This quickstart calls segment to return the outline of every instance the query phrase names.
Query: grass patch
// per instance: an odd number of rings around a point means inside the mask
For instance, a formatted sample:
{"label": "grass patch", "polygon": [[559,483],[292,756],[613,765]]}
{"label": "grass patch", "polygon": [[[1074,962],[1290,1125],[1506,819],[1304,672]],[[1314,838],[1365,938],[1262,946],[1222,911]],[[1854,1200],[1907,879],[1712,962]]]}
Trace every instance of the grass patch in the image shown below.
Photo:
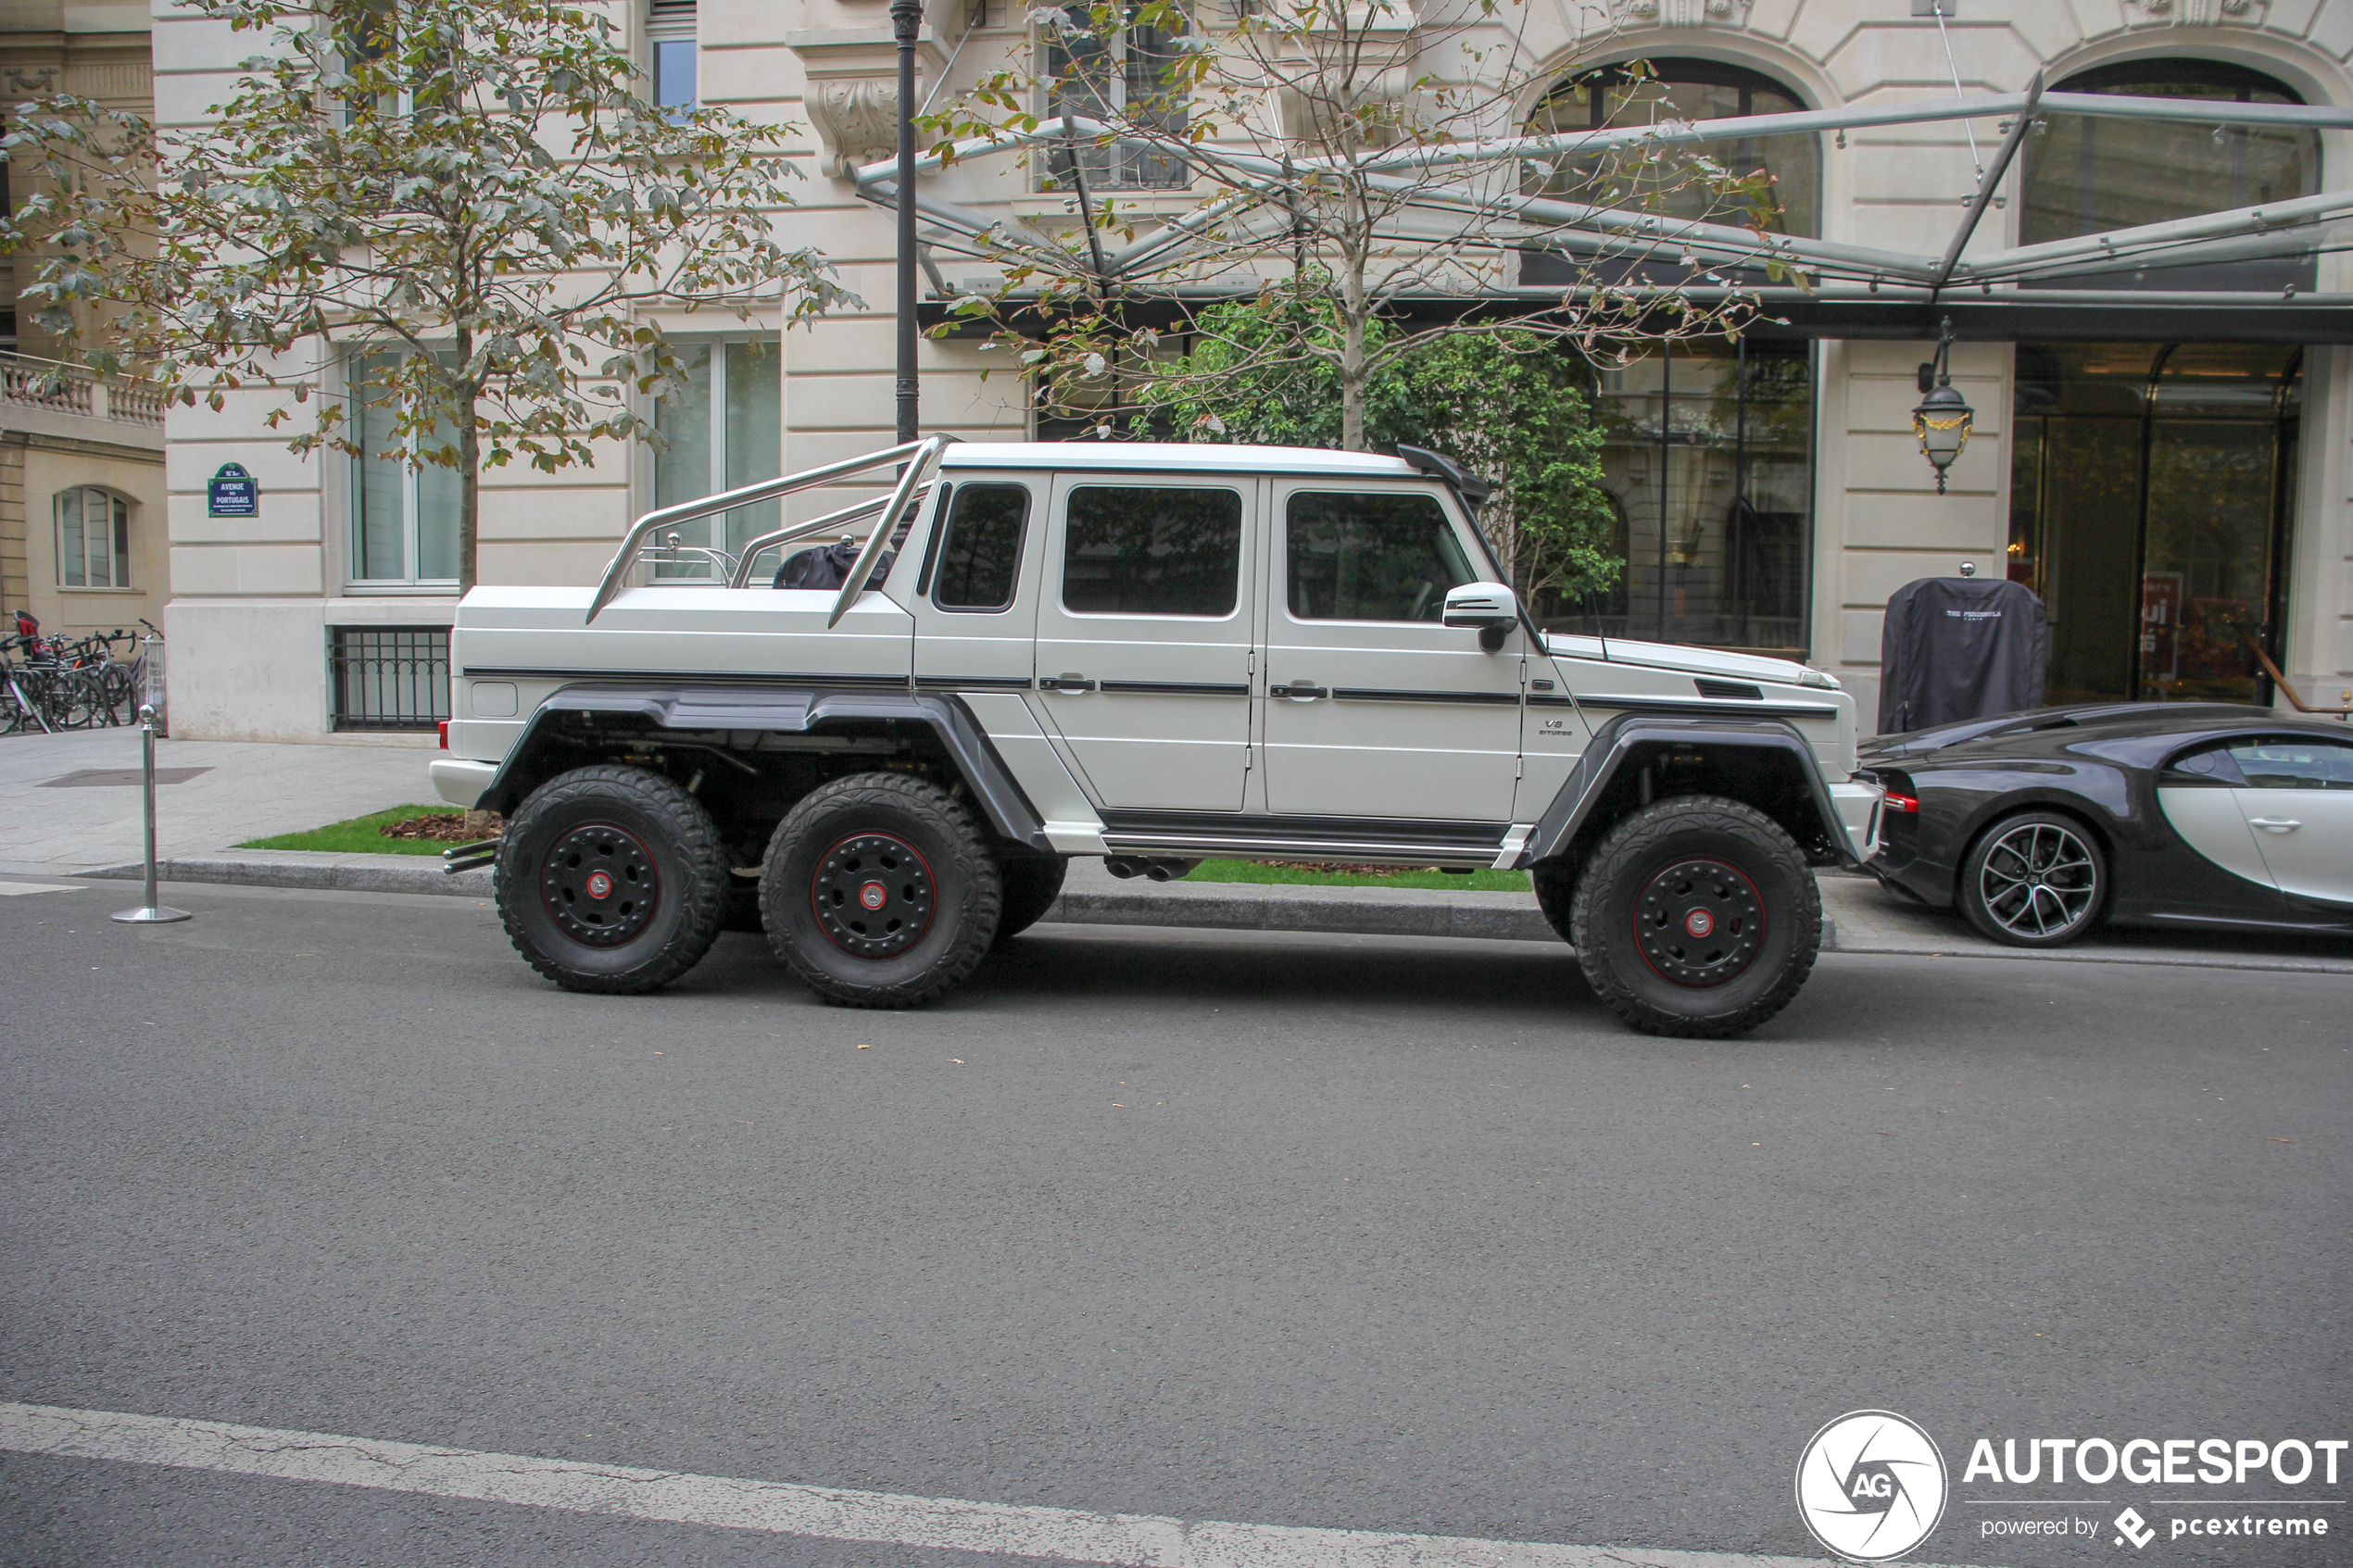
{"label": "grass patch", "polygon": [[1401,869],[1393,872],[1325,872],[1232,859],[1205,859],[1187,877],[1188,881],[1350,886],[1375,886],[1428,888],[1458,891],[1530,891],[1531,884],[1528,872],[1482,869],[1460,876],[1431,870]]}
{"label": "grass patch", "polygon": [[461,814],[461,808],[446,805],[409,805],[304,832],[271,836],[241,844],[237,847],[275,850],[307,850],[343,853],[392,853],[438,857],[450,845],[437,841],[384,837],[379,829],[389,823],[431,815]]}

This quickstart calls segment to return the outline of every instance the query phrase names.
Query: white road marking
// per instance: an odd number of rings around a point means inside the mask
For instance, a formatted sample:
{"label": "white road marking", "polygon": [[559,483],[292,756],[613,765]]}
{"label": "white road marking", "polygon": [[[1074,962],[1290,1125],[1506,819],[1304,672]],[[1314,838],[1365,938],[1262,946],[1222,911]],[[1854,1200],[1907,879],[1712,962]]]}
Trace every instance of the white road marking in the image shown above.
{"label": "white road marking", "polygon": [[0,881],[0,897],[58,891],[79,890],[74,884],[51,884],[5,881]]}
{"label": "white road marking", "polygon": [[594,1514],[861,1542],[1152,1568],[1826,1568],[1821,1560],[1289,1527],[1007,1505],[728,1478],[208,1422],[12,1403],[0,1405],[0,1451],[132,1462],[522,1505]]}

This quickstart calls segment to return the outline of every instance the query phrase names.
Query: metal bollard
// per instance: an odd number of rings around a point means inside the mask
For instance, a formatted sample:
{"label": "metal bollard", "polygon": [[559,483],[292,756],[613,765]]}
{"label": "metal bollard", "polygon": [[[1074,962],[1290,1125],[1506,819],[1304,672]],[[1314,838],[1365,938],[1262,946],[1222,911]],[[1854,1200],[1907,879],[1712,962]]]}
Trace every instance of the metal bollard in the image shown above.
{"label": "metal bollard", "polygon": [[156,742],[155,708],[144,703],[138,710],[143,734],[145,845],[145,902],[142,907],[113,913],[111,921],[128,923],[167,923],[191,920],[190,912],[159,905],[157,899]]}

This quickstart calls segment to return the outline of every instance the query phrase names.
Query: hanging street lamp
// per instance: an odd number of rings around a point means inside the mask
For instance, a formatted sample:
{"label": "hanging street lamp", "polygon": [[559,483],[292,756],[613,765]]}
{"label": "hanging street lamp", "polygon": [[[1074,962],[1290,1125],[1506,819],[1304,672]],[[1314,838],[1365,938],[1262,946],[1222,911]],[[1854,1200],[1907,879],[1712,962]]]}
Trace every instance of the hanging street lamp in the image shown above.
{"label": "hanging street lamp", "polygon": [[1944,320],[1934,360],[1919,368],[1919,388],[1925,395],[1913,412],[1913,426],[1923,454],[1934,469],[1939,495],[1946,492],[1946,471],[1964,448],[1970,433],[1973,410],[1949,381],[1949,350],[1955,339],[1949,316]]}

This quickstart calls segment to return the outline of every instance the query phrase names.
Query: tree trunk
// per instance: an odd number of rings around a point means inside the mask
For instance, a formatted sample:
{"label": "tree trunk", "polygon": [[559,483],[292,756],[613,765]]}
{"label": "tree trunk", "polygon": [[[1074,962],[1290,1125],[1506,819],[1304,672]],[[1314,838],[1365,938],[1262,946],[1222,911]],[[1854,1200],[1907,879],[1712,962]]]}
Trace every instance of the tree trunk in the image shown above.
{"label": "tree trunk", "polygon": [[1340,375],[1342,396],[1342,449],[1353,451],[1366,450],[1365,416],[1367,381],[1365,346],[1367,308],[1361,255],[1351,253],[1341,272],[1340,328],[1341,332]]}
{"label": "tree trunk", "polygon": [[[476,583],[479,505],[479,437],[474,415],[481,390],[470,383],[462,383],[452,392],[452,415],[457,422],[460,483],[459,530],[459,593],[461,597]],[[460,366],[471,364],[471,333],[461,330],[457,337]]]}

